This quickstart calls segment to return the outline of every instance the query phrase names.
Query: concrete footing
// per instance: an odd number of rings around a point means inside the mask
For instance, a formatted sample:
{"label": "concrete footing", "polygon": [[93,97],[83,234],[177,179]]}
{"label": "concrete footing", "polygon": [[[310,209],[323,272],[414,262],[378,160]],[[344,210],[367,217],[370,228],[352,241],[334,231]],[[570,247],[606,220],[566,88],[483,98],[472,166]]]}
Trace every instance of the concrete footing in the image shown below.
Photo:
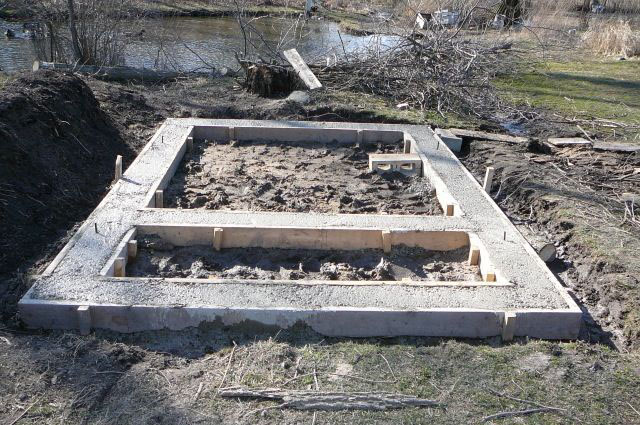
{"label": "concrete footing", "polygon": [[[425,126],[189,119],[171,119],[166,121],[92,214],[18,304],[21,318],[28,326],[36,328],[78,329],[82,334],[98,328],[129,332],[157,329],[181,329],[209,322],[230,326],[282,328],[303,324],[325,335],[359,337],[409,335],[422,336],[478,337],[501,336],[506,340],[525,335],[539,338],[568,339],[578,337],[582,312],[540,258],[450,150],[458,145],[446,142]],[[272,212],[188,210],[164,208],[164,192],[188,150],[205,139],[209,141],[245,140],[330,142],[350,146],[379,142],[396,143],[414,165],[428,181],[446,215],[441,216],[276,213]],[[246,246],[339,249],[377,248],[389,253],[398,245],[418,246],[434,250],[469,248],[469,263],[478,266],[484,279],[480,282],[392,282],[280,281],[128,278],[126,268],[137,256],[137,240],[147,234],[159,235],[177,246],[210,245],[213,250]]]}

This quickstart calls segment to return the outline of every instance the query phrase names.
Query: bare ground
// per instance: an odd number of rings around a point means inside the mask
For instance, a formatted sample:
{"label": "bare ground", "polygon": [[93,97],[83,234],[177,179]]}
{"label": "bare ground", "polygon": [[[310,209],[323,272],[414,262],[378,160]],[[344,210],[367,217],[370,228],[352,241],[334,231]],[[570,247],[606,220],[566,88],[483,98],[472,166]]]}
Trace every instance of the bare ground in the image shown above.
{"label": "bare ground", "polygon": [[178,278],[288,280],[391,281],[406,279],[420,281],[481,281],[478,267],[468,265],[468,249],[440,252],[402,246],[395,247],[391,253],[385,254],[381,250],[369,249],[351,251],[262,248],[227,248],[215,253],[210,246],[175,247],[157,238],[148,236],[138,242],[139,248],[137,258],[127,269],[127,276]]}
{"label": "bare ground", "polygon": [[165,192],[167,206],[174,208],[201,208],[221,210],[242,210],[335,213],[343,213],[442,214],[442,210],[435,196],[435,192],[426,178],[406,176],[400,173],[385,173],[381,175],[368,171],[368,153],[393,153],[402,151],[402,143],[359,146],[347,146],[329,143],[257,142],[240,142],[224,143],[211,141],[195,143],[193,152],[187,154]]}
{"label": "bare ground", "polygon": [[[59,234],[43,234],[29,243],[21,256],[20,268],[2,277],[3,321],[0,325],[0,422],[21,424],[86,423],[94,424],[205,423],[476,423],[495,412],[523,412],[539,404],[560,409],[492,421],[488,423],[640,424],[640,359],[635,349],[639,339],[637,330],[637,248],[632,241],[637,232],[620,218],[620,203],[603,209],[588,187],[598,190],[593,181],[615,188],[606,196],[628,189],[618,172],[638,158],[620,154],[545,152],[537,148],[473,142],[465,163],[479,179],[489,164],[499,167],[493,194],[508,213],[523,226],[557,243],[561,257],[553,268],[584,302],[586,327],[580,342],[546,342],[523,339],[507,345],[496,339],[477,341],[404,338],[355,340],[324,338],[303,328],[284,332],[269,329],[245,331],[227,329],[216,324],[178,332],[163,331],[123,335],[99,331],[85,338],[69,332],[34,332],[21,329],[14,316],[15,302],[29,285],[26,267],[45,264],[67,239]],[[138,150],[167,115],[237,118],[274,118],[392,122],[399,118],[384,116],[377,110],[321,102],[305,108],[279,100],[263,100],[233,90],[233,83],[182,82],[164,87],[125,86],[88,80],[89,86],[122,138]],[[301,412],[279,409],[271,402],[227,400],[216,395],[217,388],[236,384],[257,387],[354,391],[394,391],[443,401],[444,409],[406,409],[390,412]],[[75,221],[82,221],[88,212],[78,208]],[[47,91],[56,89],[54,81],[46,83]],[[197,104],[183,99],[208,99]]]}

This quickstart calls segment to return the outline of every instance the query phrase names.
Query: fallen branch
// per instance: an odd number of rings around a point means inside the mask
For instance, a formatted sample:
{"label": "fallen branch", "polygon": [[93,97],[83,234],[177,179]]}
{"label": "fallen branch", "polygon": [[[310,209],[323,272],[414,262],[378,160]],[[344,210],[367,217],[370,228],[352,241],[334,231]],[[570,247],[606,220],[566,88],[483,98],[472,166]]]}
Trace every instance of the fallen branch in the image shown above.
{"label": "fallen branch", "polygon": [[547,408],[534,408],[518,411],[501,412],[499,413],[484,417],[481,422],[488,422],[497,419],[501,419],[511,417],[526,416],[539,413],[559,413],[559,410],[563,409]]}
{"label": "fallen branch", "polygon": [[490,388],[486,389],[492,394],[504,398],[521,403],[535,406],[535,408],[517,411],[501,412],[484,417],[480,422],[487,422],[495,419],[499,419],[511,417],[524,416],[540,413],[545,413],[566,414],[568,410],[564,409],[545,405],[529,400],[517,398],[497,391]]}
{"label": "fallen branch", "polygon": [[293,390],[271,389],[252,389],[241,387],[230,387],[217,390],[220,397],[273,400],[282,403],[277,407],[299,410],[322,410],[327,411],[360,410],[380,411],[413,407],[437,407],[441,404],[433,400],[422,399],[407,395],[379,392],[354,392],[350,393],[338,392],[298,391]]}

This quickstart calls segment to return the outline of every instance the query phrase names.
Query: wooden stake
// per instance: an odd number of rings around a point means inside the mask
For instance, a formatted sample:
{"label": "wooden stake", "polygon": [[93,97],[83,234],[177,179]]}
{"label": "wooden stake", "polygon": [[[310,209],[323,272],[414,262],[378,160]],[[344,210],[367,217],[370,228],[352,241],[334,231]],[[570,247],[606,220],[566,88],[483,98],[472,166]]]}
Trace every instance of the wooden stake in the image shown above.
{"label": "wooden stake", "polygon": [[407,138],[405,138],[404,142],[404,146],[403,151],[405,154],[411,153],[411,140]]}
{"label": "wooden stake", "polygon": [[214,231],[213,240],[213,244],[215,251],[220,251],[222,247],[223,229],[221,228],[215,228]]}
{"label": "wooden stake", "polygon": [[122,177],[123,173],[122,156],[121,155],[117,155],[115,165],[115,182],[119,181]]}
{"label": "wooden stake", "polygon": [[235,127],[230,126],[229,128],[228,126],[228,135],[229,141],[235,140]]}
{"label": "wooden stake", "polygon": [[503,341],[512,341],[514,337],[516,324],[517,314],[514,312],[505,312],[503,325],[502,332],[502,337]]}
{"label": "wooden stake", "polygon": [[119,257],[115,259],[114,264],[114,277],[125,277],[125,271],[126,259],[123,257]]}
{"label": "wooden stake", "polygon": [[486,193],[490,193],[493,179],[495,171],[495,167],[488,167],[486,170],[483,187]]}
{"label": "wooden stake", "polygon": [[382,231],[382,245],[384,253],[390,253],[392,248],[391,231],[387,230],[386,231]]}
{"label": "wooden stake", "polygon": [[79,306],[77,309],[78,324],[78,328],[81,335],[89,335],[91,328],[91,314],[89,306]]}
{"label": "wooden stake", "polygon": [[163,190],[157,190],[155,194],[155,208],[162,208],[164,207],[163,196]]}
{"label": "wooden stake", "polygon": [[446,206],[446,216],[454,216],[454,210],[455,208],[453,204],[449,204],[447,205]]}
{"label": "wooden stake", "polygon": [[187,152],[191,152],[193,151],[194,143],[193,137],[189,136],[191,137],[187,137]]}
{"label": "wooden stake", "polygon": [[127,261],[129,262],[134,260],[137,256],[137,242],[136,240],[132,240],[127,243],[127,257],[128,255]]}
{"label": "wooden stake", "polygon": [[496,277],[495,272],[491,271],[492,272],[487,272],[485,277],[485,281],[488,282],[496,282]]}
{"label": "wooden stake", "polygon": [[361,146],[361,145],[363,142],[363,130],[357,130],[357,134],[356,139],[357,146]]}
{"label": "wooden stake", "polygon": [[479,264],[480,254],[480,250],[476,247],[472,246],[470,250],[469,257],[469,265],[470,265],[474,266]]}

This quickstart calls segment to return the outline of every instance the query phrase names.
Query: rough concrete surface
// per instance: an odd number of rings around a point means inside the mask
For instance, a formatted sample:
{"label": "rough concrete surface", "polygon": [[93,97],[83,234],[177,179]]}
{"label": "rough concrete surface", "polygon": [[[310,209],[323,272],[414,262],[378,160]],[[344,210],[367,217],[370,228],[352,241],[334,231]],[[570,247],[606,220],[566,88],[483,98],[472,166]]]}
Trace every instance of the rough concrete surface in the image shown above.
{"label": "rough concrete surface", "polygon": [[[482,336],[499,334],[503,311],[514,310],[519,314],[515,334],[554,338],[569,338],[577,336],[580,320],[580,310],[524,239],[448,149],[437,143],[430,128],[418,126],[184,119],[169,119],[162,127],[48,270],[50,274],[39,279],[20,303],[21,314],[29,325],[51,327],[77,327],[74,305],[92,305],[92,325],[120,330],[134,330],[142,326],[153,328],[190,326],[219,317],[225,309],[235,312],[231,324],[249,320],[291,326],[300,319],[322,333],[360,336],[389,334]],[[144,208],[154,186],[164,178],[166,170],[180,164],[174,160],[185,151],[186,139],[194,126],[241,126],[333,129],[334,128],[397,131],[409,133],[414,140],[412,152],[424,155],[425,176],[433,183],[440,180],[460,206],[462,213],[455,217],[228,212],[199,210],[189,211]],[[240,281],[214,284],[194,281],[178,284],[169,280],[97,277],[126,233],[137,225],[164,223],[223,224],[300,227],[327,226],[384,229],[464,230],[476,233],[486,248],[500,282],[512,283],[510,287],[483,286],[470,288],[389,286],[361,287],[322,285],[303,287],[286,283],[262,285]],[[368,324],[354,321],[355,313],[365,315]],[[387,327],[376,330],[376,325],[392,317]],[[147,319],[132,325],[133,317]]]}

